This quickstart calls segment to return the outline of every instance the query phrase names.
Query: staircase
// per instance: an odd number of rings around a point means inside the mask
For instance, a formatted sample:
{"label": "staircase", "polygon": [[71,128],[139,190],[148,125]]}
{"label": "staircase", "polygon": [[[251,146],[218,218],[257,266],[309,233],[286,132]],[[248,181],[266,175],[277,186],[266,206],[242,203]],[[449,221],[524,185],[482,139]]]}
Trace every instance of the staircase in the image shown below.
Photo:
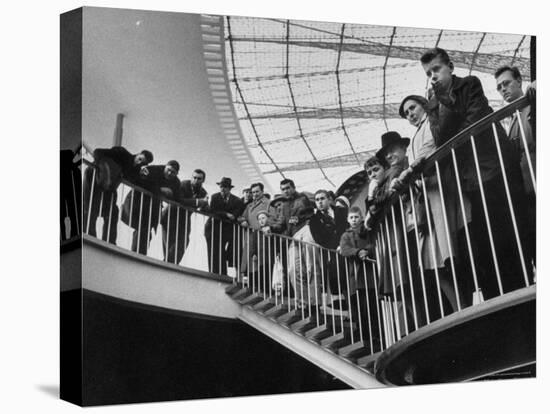
{"label": "staircase", "polygon": [[354,388],[360,389],[384,387],[374,376],[374,364],[380,353],[375,351],[376,343],[371,347],[370,341],[361,341],[357,323],[352,322],[335,311],[331,313],[325,308],[299,309],[292,300],[282,299],[274,296],[265,298],[242,283],[234,283],[226,288],[226,293],[242,307],[238,318],[305,358]]}

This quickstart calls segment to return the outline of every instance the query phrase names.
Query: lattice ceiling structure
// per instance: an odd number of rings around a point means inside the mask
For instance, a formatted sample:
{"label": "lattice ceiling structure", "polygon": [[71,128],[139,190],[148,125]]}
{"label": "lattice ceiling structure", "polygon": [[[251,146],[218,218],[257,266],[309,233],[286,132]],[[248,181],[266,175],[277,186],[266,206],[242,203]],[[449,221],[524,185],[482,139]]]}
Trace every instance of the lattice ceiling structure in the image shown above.
{"label": "lattice ceiling structure", "polygon": [[360,170],[363,162],[379,148],[381,134],[388,130],[397,130],[404,136],[412,136],[413,128],[397,114],[401,98],[411,94],[425,95],[427,82],[419,62],[422,52],[437,45],[447,50],[455,64],[457,76],[464,76],[470,73],[479,77],[492,106],[496,109],[503,103],[495,88],[494,71],[499,65],[512,64],[519,67],[526,81],[530,79],[530,36],[412,28],[238,17],[225,17],[225,51],[233,99],[242,132],[254,158],[269,183],[276,189],[283,177],[294,179],[299,189],[311,191],[321,188],[334,190],[350,176]]}

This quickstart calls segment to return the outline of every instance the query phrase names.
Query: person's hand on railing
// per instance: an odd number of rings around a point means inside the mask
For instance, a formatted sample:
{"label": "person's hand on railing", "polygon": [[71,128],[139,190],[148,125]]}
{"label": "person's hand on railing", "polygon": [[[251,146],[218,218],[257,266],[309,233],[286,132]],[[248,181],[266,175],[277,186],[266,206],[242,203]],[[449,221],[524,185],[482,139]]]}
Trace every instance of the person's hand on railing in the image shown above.
{"label": "person's hand on railing", "polygon": [[249,227],[249,225],[247,221],[245,220],[244,220],[240,222],[240,225],[245,228]]}
{"label": "person's hand on railing", "polygon": [[270,235],[272,234],[271,229],[269,226],[265,226],[261,228],[261,231],[266,235]]}
{"label": "person's hand on railing", "polygon": [[142,166],[139,173],[141,177],[147,177],[149,174],[149,170],[146,166]]}
{"label": "person's hand on railing", "polygon": [[399,177],[395,178],[390,182],[390,189],[389,187],[390,193],[392,193],[398,192],[405,188],[405,182]]}
{"label": "person's hand on railing", "polygon": [[363,261],[367,259],[368,255],[368,251],[366,249],[362,249],[358,251],[357,255],[359,259]]}
{"label": "person's hand on railing", "polygon": [[288,223],[293,225],[297,224],[299,220],[297,216],[291,216],[289,219]]}
{"label": "person's hand on railing", "polygon": [[412,162],[410,166],[412,172],[416,174],[421,172],[423,169],[426,163],[426,157],[419,157]]}
{"label": "person's hand on railing", "polygon": [[235,216],[233,214],[226,212],[225,214],[226,218],[228,218],[230,220],[235,220]]}
{"label": "person's hand on railing", "polygon": [[374,196],[375,192],[377,189],[379,185],[379,184],[378,180],[374,179],[372,179],[371,181],[370,179],[368,190],[368,196],[367,194],[368,199],[372,199]]}

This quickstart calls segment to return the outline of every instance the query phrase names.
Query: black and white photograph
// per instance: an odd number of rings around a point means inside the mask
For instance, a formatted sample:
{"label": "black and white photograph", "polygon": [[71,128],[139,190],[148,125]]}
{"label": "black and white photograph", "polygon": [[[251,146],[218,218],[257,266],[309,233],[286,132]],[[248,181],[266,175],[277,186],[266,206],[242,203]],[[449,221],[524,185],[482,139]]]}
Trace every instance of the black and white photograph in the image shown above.
{"label": "black and white photograph", "polygon": [[[344,409],[349,394],[351,410],[372,394],[385,407],[416,393],[441,390],[440,405],[452,395],[475,412],[483,387],[491,386],[488,398],[513,398],[514,383],[523,389],[540,381],[540,331],[537,330],[538,281],[544,280],[544,250],[541,249],[541,222],[537,220],[537,131],[545,119],[540,117],[541,64],[536,60],[543,38],[537,27],[397,18],[397,11],[370,16],[366,7],[360,16],[142,4],[81,5],[57,9],[57,135],[51,134],[50,152],[58,156],[59,197],[50,197],[53,209],[57,207],[57,281],[51,276],[51,293],[57,288],[58,383],[46,381],[34,387],[60,404],[91,407],[142,403],[208,404],[223,410],[224,401],[241,401],[250,409],[288,399],[281,411],[298,410],[331,395],[341,398],[331,409]],[[448,14],[459,4],[438,4],[438,12]],[[537,246],[543,251],[543,261],[537,261]]]}

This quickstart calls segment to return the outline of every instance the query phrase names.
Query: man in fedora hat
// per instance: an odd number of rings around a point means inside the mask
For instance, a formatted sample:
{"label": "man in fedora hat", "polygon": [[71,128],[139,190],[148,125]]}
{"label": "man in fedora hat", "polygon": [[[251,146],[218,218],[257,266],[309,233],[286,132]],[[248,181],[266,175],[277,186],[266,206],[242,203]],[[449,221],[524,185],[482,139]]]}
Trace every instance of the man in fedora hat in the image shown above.
{"label": "man in fedora hat", "polygon": [[209,268],[211,272],[221,274],[227,274],[227,266],[233,266],[237,253],[234,248],[234,229],[237,217],[241,215],[244,209],[244,205],[240,198],[230,193],[233,187],[231,178],[223,177],[218,183],[221,192],[212,195],[208,210],[212,215],[208,220],[205,226],[205,235],[207,242]]}

